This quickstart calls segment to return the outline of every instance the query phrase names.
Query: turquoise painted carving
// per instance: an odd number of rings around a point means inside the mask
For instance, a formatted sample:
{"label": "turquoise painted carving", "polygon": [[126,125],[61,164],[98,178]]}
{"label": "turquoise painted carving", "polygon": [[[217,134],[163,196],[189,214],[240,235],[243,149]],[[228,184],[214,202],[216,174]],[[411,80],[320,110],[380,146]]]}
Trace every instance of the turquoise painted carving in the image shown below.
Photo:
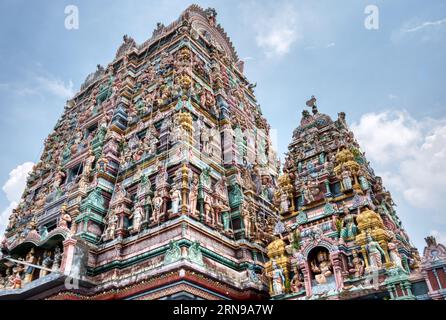
{"label": "turquoise painted carving", "polygon": [[181,259],[181,249],[177,242],[172,240],[173,241],[170,241],[168,250],[166,252],[164,259],[164,265],[167,265],[175,262]]}

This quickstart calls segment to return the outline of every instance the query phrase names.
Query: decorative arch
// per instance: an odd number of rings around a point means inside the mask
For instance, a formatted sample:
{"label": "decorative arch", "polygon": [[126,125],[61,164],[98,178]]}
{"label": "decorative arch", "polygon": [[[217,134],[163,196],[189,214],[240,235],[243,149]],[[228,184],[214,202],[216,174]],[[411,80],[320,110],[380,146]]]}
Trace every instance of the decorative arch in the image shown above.
{"label": "decorative arch", "polygon": [[313,249],[317,247],[321,247],[326,248],[329,252],[330,254],[338,251],[338,247],[335,242],[335,241],[327,237],[321,237],[319,240],[315,241],[310,241],[306,243],[303,247],[301,253],[302,251],[303,256],[307,259],[309,254]]}

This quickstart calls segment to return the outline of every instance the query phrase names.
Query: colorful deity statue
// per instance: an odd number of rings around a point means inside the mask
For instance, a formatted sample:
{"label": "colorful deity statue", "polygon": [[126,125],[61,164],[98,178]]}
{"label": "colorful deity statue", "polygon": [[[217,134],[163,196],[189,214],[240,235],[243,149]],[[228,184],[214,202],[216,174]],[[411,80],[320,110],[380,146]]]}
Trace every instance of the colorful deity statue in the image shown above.
{"label": "colorful deity statue", "polygon": [[356,225],[354,220],[354,216],[350,214],[347,214],[343,219],[343,225],[344,225],[341,230],[340,236],[341,236],[343,240],[349,241],[354,240],[356,236],[358,233],[358,229]]}
{"label": "colorful deity statue", "polygon": [[303,275],[297,267],[294,268],[294,273],[293,277],[290,282],[290,286],[291,292],[296,293],[301,291],[304,287],[304,280]]}
{"label": "colorful deity statue", "polygon": [[349,268],[349,273],[354,275],[353,276],[356,278],[361,277],[364,273],[365,268],[365,264],[362,258],[360,258],[357,251],[353,249],[352,254],[352,258],[353,256],[351,263],[349,264],[350,270]]}
{"label": "colorful deity statue", "polygon": [[385,255],[384,251],[378,242],[375,241],[369,233],[367,236],[367,240],[366,249],[368,254],[370,267],[379,269],[382,268],[383,261],[382,260],[382,255]]}
{"label": "colorful deity statue", "polygon": [[27,283],[31,282],[33,280],[33,276],[35,268],[33,265],[36,263],[35,249],[33,247],[28,253],[25,258],[25,262],[29,263],[28,264],[26,267],[25,273],[24,282]]}
{"label": "colorful deity statue", "polygon": [[280,295],[284,293],[285,291],[285,278],[283,270],[273,259],[272,265],[272,269],[269,275],[271,279],[272,283],[272,294],[275,295]]}
{"label": "colorful deity statue", "polygon": [[323,284],[327,282],[327,278],[331,276],[333,274],[332,269],[332,264],[330,260],[327,252],[323,250],[320,250],[317,254],[315,259],[311,262],[311,269],[315,275],[315,279],[319,284]]}
{"label": "colorful deity statue", "polygon": [[[53,262],[53,260],[51,257],[51,251],[47,250],[43,253],[42,266],[43,267],[40,271],[39,276],[39,278],[41,278],[47,275],[49,272],[47,269],[50,269]],[[45,269],[43,269],[44,267]]]}

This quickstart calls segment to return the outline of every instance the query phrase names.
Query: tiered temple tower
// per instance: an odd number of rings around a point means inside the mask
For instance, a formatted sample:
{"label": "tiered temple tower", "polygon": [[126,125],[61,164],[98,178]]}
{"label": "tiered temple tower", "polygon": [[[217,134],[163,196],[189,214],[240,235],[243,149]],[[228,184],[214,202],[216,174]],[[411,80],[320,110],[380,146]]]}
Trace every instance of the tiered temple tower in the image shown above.
{"label": "tiered temple tower", "polygon": [[344,299],[367,298],[415,299],[414,287],[417,282],[423,287],[419,292],[426,292],[426,286],[419,271],[420,261],[417,250],[410,244],[409,239],[394,209],[395,205],[389,192],[383,187],[381,178],[375,175],[348,126],[343,113],[339,113],[338,119],[334,121],[328,116],[319,112],[316,103],[316,98],[312,97],[306,104],[312,111],[304,110],[300,126],[295,129],[283,169],[283,173],[279,178],[275,198],[283,221],[275,227],[276,239],[268,247],[268,254],[271,260],[267,265],[271,296],[276,299]]}
{"label": "tiered temple tower", "polygon": [[278,167],[277,157],[271,145],[268,125],[253,94],[253,87],[243,75],[243,62],[239,59],[227,35],[216,21],[216,12],[212,9],[204,10],[194,5],[183,12],[178,20],[166,27],[160,23],[149,40],[138,46],[131,37],[125,36],[113,62],[88,76],[80,91],[67,103],[64,113],[46,140],[43,154],[30,175],[22,200],[11,216],[5,239],[2,244],[3,257],[0,261],[0,296],[8,298],[90,299],[254,299],[268,296],[267,286],[260,278],[267,258],[265,248],[277,218],[273,203]]}

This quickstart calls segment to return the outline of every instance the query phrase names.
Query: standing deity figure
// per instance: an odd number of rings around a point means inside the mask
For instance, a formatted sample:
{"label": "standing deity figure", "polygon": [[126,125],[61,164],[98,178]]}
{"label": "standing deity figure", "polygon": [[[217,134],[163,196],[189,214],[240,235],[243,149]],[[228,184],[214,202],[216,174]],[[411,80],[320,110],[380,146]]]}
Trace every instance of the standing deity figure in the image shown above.
{"label": "standing deity figure", "polygon": [[198,194],[198,185],[199,183],[198,176],[194,175],[193,179],[190,186],[189,199],[189,210],[191,215],[194,216],[196,215],[197,200]]}
{"label": "standing deity figure", "polygon": [[272,271],[271,271],[269,276],[272,280],[272,291],[273,295],[280,295],[284,293],[285,285],[285,277],[282,269],[273,259],[272,266]]}
{"label": "standing deity figure", "polygon": [[159,223],[161,215],[162,208],[164,200],[163,199],[158,193],[156,193],[152,201],[153,207],[152,215],[151,219],[153,223]]}
{"label": "standing deity figure", "polygon": [[355,278],[361,277],[364,273],[365,265],[363,259],[360,258],[356,250],[353,250],[352,253],[353,257],[352,259],[352,263],[348,265],[350,266],[349,273],[353,274]]}
{"label": "standing deity figure", "polygon": [[351,190],[352,188],[352,176],[349,170],[343,170],[341,175],[342,177],[342,182],[344,189],[344,191]]}
{"label": "standing deity figure", "polygon": [[54,261],[52,267],[52,271],[55,272],[59,271],[62,259],[62,255],[61,251],[59,247],[56,247],[54,253]]}
{"label": "standing deity figure", "polygon": [[144,216],[145,216],[143,207],[141,203],[138,203],[137,207],[135,209],[129,217],[131,219],[133,219],[133,231],[139,232],[141,230],[141,226],[143,219],[144,221]]}
{"label": "standing deity figure", "polygon": [[400,254],[399,255],[397,244],[393,241],[396,241],[394,240],[391,242],[388,243],[389,255],[392,262],[394,262],[394,263],[396,267],[402,269],[400,270],[404,270],[402,263],[402,260]]}
{"label": "standing deity figure", "polygon": [[[53,262],[52,258],[51,257],[51,252],[47,250],[48,251],[45,251],[43,255],[42,266],[43,268],[50,269],[51,265]],[[41,278],[45,276],[49,273],[49,271],[44,269],[41,269],[39,274],[39,278]]]}
{"label": "standing deity figure", "polygon": [[[30,265],[27,265],[26,268],[24,282],[27,283],[31,282],[33,279],[34,267]],[[25,262],[26,262],[29,264],[35,264],[36,260],[34,247],[28,253],[25,258]]]}
{"label": "standing deity figure", "polygon": [[213,217],[212,216],[213,205],[213,201],[212,197],[208,194],[205,194],[204,197],[204,211],[205,221],[210,224],[212,224]]}
{"label": "standing deity figure", "polygon": [[247,240],[248,239],[251,237],[251,213],[248,205],[245,201],[242,206],[241,213],[242,218],[245,232],[245,236]]}
{"label": "standing deity figure", "polygon": [[175,188],[171,193],[172,209],[172,213],[175,214],[179,213],[180,206],[182,201],[182,196],[180,190],[177,188]]}
{"label": "standing deity figure", "polygon": [[84,168],[84,175],[88,177],[90,176],[93,166],[93,164],[96,158],[92,149],[90,149],[88,157],[85,159]]}
{"label": "standing deity figure", "polygon": [[208,154],[210,154],[210,131],[207,126],[203,124],[201,128],[200,138],[202,145],[202,152]]}
{"label": "standing deity figure", "polygon": [[280,196],[280,208],[282,213],[288,212],[289,210],[289,203],[288,194],[287,196],[286,192],[282,192]]}
{"label": "standing deity figure", "polygon": [[114,209],[112,209],[109,213],[107,219],[107,225],[106,229],[104,233],[105,237],[105,240],[115,239],[115,232],[117,228],[118,224],[118,217]]}
{"label": "standing deity figure", "polygon": [[59,221],[58,227],[60,228],[69,229],[69,223],[73,222],[72,221],[71,215],[67,213],[67,205],[65,204],[64,203],[61,207],[61,217]]}
{"label": "standing deity figure", "polygon": [[316,281],[320,284],[324,284],[327,282],[327,278],[331,276],[332,274],[332,264],[328,256],[327,252],[321,250],[317,254],[316,259],[311,262],[311,268],[315,276]]}
{"label": "standing deity figure", "polygon": [[384,251],[377,241],[375,241],[369,233],[367,236],[367,242],[366,249],[368,253],[369,261],[370,266],[375,269],[377,268],[378,269],[382,268],[382,255],[385,255]]}

